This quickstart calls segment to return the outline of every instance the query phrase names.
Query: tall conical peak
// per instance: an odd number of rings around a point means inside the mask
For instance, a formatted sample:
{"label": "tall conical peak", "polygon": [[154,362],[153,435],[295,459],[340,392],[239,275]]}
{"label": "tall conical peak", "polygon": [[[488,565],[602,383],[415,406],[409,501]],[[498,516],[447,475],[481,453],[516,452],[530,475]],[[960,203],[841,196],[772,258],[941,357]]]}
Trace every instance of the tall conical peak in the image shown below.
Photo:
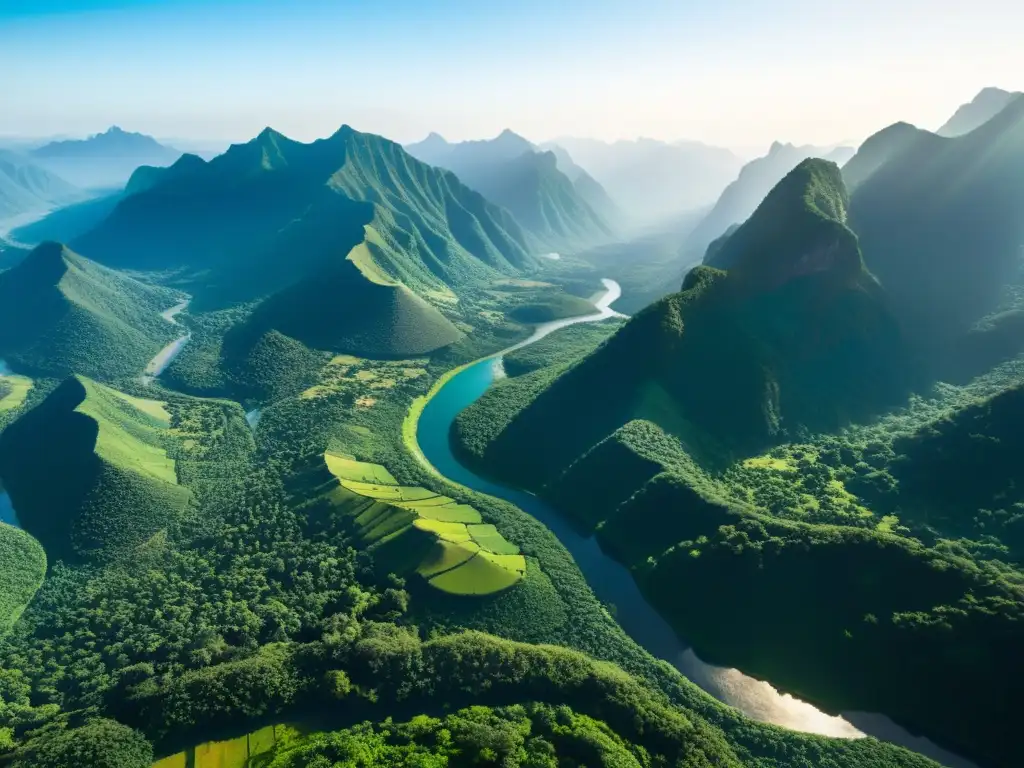
{"label": "tall conical peak", "polygon": [[48,241],[39,245],[16,267],[10,271],[11,278],[28,280],[35,284],[52,285],[58,284],[67,271],[69,252],[64,245],[58,242]]}

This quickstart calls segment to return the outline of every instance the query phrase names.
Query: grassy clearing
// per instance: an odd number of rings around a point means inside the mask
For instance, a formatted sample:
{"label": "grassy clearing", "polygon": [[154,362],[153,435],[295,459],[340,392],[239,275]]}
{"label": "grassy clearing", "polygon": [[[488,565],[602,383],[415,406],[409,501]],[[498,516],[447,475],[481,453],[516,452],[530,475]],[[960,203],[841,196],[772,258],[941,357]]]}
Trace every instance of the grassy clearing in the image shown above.
{"label": "grassy clearing", "polygon": [[0,398],[0,413],[11,411],[21,407],[25,401],[33,385],[32,379],[18,375],[11,375],[7,376],[0,376],[0,390],[3,394]]}
{"label": "grassy clearing", "polygon": [[152,768],[248,768],[264,764],[259,758],[264,761],[269,760],[269,753],[273,751],[277,745],[287,743],[297,738],[300,734],[299,730],[287,725],[271,725],[238,738],[224,741],[211,741],[161,759],[153,763]]}
{"label": "grassy clearing", "polygon": [[[479,512],[470,506],[457,504],[450,498],[418,486],[400,486],[384,467],[363,462],[328,452],[324,457],[328,470],[338,479],[339,485],[325,495],[332,507],[352,519],[359,530],[360,536],[368,545],[388,549],[386,560],[390,565],[395,558],[406,572],[415,572],[427,579],[432,586],[449,593],[463,595],[485,595],[505,590],[523,579],[526,569],[525,560],[517,547],[508,542],[493,525],[483,524]],[[434,541],[425,552],[418,542],[423,535]]]}
{"label": "grassy clearing", "polygon": [[[169,415],[160,403],[158,409],[148,405],[146,411],[131,403],[127,396],[87,379],[79,377],[86,391],[86,397],[75,410],[94,419],[98,426],[96,453],[103,459],[116,466],[134,471],[160,481],[174,485],[178,483],[174,460],[168,457],[161,433],[169,423]],[[154,416],[154,410],[160,415]]]}
{"label": "grassy clearing", "polygon": [[398,483],[384,467],[377,465],[357,461],[351,458],[329,452],[324,455],[330,472],[340,479],[361,482],[375,483],[387,485],[397,485]]}
{"label": "grassy clearing", "polygon": [[167,409],[167,403],[160,401],[135,397],[115,390],[110,390],[110,392],[144,413],[165,425],[169,427],[171,420],[171,415]]}

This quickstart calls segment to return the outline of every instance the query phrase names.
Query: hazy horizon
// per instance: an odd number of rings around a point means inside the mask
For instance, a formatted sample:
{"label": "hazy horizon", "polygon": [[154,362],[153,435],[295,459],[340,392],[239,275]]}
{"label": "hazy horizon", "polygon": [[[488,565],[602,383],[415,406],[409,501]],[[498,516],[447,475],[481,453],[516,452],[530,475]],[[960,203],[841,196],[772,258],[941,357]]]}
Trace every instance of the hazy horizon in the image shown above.
{"label": "hazy horizon", "polygon": [[555,7],[532,0],[486,5],[450,0],[424,5],[402,0],[355,8],[314,0],[283,3],[278,0],[37,0],[0,4],[0,70],[17,74],[6,83],[0,137],[87,136],[114,125],[165,139],[220,145],[249,139],[267,125],[301,141],[328,135],[343,123],[408,144],[436,131],[451,141],[493,137],[507,127],[538,143],[570,135],[610,141],[646,137],[667,141],[691,140],[756,155],[775,141],[824,146],[857,141],[900,119],[933,131],[985,86],[1024,90],[1024,68],[1015,37],[1024,13],[994,0],[982,0],[969,6],[909,0],[897,9],[874,0],[842,14],[807,0],[741,1],[726,9],[707,2],[671,3],[660,0],[566,0]]}

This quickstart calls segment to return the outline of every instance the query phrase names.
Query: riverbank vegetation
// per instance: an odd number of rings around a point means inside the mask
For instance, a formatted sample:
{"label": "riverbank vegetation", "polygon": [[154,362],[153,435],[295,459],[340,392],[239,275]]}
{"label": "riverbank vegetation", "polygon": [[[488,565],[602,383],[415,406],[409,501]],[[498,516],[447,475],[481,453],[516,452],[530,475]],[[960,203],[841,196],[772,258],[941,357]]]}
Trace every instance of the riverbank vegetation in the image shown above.
{"label": "riverbank vegetation", "polygon": [[[584,529],[594,530],[602,548],[628,566],[649,599],[704,658],[764,677],[829,708],[876,710],[986,764],[1011,765],[1017,748],[1014,727],[1006,715],[1023,680],[1013,650],[1023,639],[1024,572],[1021,568],[1019,469],[1020,363],[1002,362],[958,387],[927,378],[937,367],[921,339],[902,335],[898,319],[908,308],[891,302],[869,271],[873,252],[861,252],[847,212],[851,202],[834,165],[810,160],[781,182],[753,216],[709,254],[714,264],[691,271],[679,292],[648,307],[587,357],[551,354],[548,365],[500,383],[459,416],[452,433],[456,452],[473,467],[542,494]],[[987,309],[1002,317],[1020,292],[1009,286]],[[966,714],[955,703],[965,690],[975,703]]]}

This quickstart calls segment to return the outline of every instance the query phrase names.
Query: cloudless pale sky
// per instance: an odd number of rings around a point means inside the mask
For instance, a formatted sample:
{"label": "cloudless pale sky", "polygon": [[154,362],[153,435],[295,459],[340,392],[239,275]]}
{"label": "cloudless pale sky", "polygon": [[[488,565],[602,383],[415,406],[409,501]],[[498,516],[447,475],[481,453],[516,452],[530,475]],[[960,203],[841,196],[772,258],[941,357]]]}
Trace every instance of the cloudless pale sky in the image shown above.
{"label": "cloudless pale sky", "polygon": [[147,0],[0,0],[0,136],[86,135],[114,125],[163,137],[245,141],[267,124],[299,140],[328,135],[343,123],[406,143],[435,130],[452,140],[493,136],[507,126],[537,141],[564,135],[623,138],[693,139],[731,147],[765,146],[773,140],[825,144],[861,139],[898,119],[933,129],[985,85],[1024,91],[1024,3],[1007,0],[860,0],[855,3],[827,3],[817,0]]}

